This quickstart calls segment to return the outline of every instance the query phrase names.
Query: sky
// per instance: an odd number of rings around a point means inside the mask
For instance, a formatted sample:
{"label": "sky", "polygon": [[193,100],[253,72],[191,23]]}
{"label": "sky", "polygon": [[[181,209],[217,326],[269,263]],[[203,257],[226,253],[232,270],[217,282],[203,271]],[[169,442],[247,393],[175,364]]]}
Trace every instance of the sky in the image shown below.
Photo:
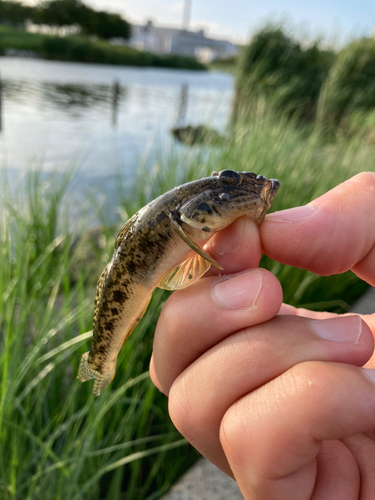
{"label": "sky", "polygon": [[[375,0],[191,0],[190,29],[205,29],[206,36],[229,39],[237,43],[245,43],[256,29],[261,26],[267,21],[284,21],[301,37],[314,38],[322,35],[327,41],[340,44],[351,38],[361,35],[371,36],[375,22]],[[158,26],[172,25],[177,27],[182,25],[184,5],[184,0],[82,0],[87,4],[97,9],[104,9],[123,14],[124,18],[133,23],[144,23],[150,19]],[[29,3],[36,3],[36,0],[29,0]]]}

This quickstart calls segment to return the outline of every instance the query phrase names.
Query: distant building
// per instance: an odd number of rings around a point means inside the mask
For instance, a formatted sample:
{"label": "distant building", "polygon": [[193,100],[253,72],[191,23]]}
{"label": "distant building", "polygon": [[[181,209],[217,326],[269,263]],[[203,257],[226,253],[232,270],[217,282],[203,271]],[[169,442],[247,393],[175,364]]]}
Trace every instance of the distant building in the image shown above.
{"label": "distant building", "polygon": [[75,34],[80,33],[81,29],[79,25],[54,26],[39,24],[35,24],[28,20],[25,23],[25,28],[27,32],[61,36],[66,36]]}
{"label": "distant building", "polygon": [[202,61],[207,62],[217,59],[227,58],[238,54],[238,47],[234,44],[226,40],[222,40],[207,38],[202,29],[196,32],[192,31],[168,27],[157,27],[150,20],[144,25],[131,25],[131,36],[129,42],[130,45],[138,49],[161,54],[174,54],[195,57]]}

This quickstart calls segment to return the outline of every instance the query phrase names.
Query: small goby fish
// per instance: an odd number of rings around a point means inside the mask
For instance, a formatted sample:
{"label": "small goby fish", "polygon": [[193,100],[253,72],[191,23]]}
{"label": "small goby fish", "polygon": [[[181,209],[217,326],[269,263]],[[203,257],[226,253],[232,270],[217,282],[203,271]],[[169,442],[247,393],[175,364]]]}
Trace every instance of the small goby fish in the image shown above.
{"label": "small goby fish", "polygon": [[149,303],[153,290],[157,287],[170,290],[182,289],[197,281],[212,265],[222,270],[220,265],[201,247],[212,235],[228,226],[237,218],[248,214],[260,226],[280,186],[279,181],[248,172],[237,172],[230,169],[219,172],[213,172],[212,176],[181,185],[155,199],[140,210],[126,223],[117,236],[113,257],[102,273],[96,289],[93,329],[93,341],[91,350],[83,354],[80,363],[78,377],[81,382],[94,379],[93,395],[98,396],[114,377],[117,357],[122,346],[142,317]]}

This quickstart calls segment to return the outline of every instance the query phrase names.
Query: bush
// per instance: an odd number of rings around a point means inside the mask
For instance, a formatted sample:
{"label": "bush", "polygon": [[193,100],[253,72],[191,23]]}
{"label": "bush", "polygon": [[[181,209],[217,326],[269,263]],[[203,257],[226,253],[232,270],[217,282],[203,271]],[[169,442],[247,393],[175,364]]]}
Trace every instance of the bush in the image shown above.
{"label": "bush", "polygon": [[43,56],[49,59],[108,64],[142,66],[149,66],[192,69],[205,69],[205,67],[193,58],[182,57],[173,55],[169,56],[160,56],[158,55],[136,50],[127,46],[115,46],[103,41],[92,42],[89,38],[82,36],[73,36],[64,38],[56,36],[48,36],[43,39],[42,46],[42,52]]}
{"label": "bush", "polygon": [[96,11],[92,10],[88,15],[83,18],[80,24],[84,32],[88,34],[97,36],[104,39],[117,38],[129,39],[131,33],[130,24],[119,15],[102,11]]}
{"label": "bush", "polygon": [[354,112],[368,112],[375,108],[375,94],[374,90],[375,82],[375,40],[371,39],[360,39],[350,44],[339,52],[337,59],[328,76],[325,95],[322,98],[323,117],[330,122],[339,123],[346,117]]}
{"label": "bush", "polygon": [[256,34],[241,55],[237,76],[237,91],[233,117],[236,122],[238,112],[249,111],[252,107],[252,103],[258,102],[260,98],[264,98],[279,110],[291,115],[296,115],[305,120],[311,120],[315,118],[320,90],[334,60],[333,52],[320,49],[317,41],[305,50],[299,42],[295,41],[280,28],[272,26],[267,26]]}
{"label": "bush", "polygon": [[53,59],[58,55],[58,59],[67,60],[71,51],[72,45],[69,39],[56,36],[57,37],[46,37],[42,42],[42,50],[45,57],[49,59]]}
{"label": "bush", "polygon": [[23,24],[27,19],[32,18],[33,8],[29,6],[23,5],[17,2],[6,0],[0,0],[0,22],[3,23],[15,24],[16,25]]}

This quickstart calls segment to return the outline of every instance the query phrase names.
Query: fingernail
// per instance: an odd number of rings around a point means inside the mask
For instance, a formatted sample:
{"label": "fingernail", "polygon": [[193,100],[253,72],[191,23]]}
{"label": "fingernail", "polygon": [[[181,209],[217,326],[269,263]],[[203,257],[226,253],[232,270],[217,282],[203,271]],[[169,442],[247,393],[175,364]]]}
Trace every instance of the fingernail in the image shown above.
{"label": "fingernail", "polygon": [[266,216],[267,221],[285,223],[292,223],[301,221],[315,214],[316,214],[317,210],[311,205],[306,205],[304,206],[298,207],[276,212],[270,214]]}
{"label": "fingernail", "polygon": [[368,369],[364,368],[363,371],[364,374],[372,384],[375,384],[375,369]]}
{"label": "fingernail", "polygon": [[227,309],[238,310],[248,310],[254,308],[262,286],[262,274],[259,269],[252,269],[236,275],[223,277],[220,281],[213,285],[212,290],[214,300],[223,307]]}
{"label": "fingernail", "polygon": [[244,227],[244,219],[241,217],[234,222],[230,227],[226,229],[225,233],[220,233],[216,234],[211,246],[210,250],[216,254],[221,256],[229,254],[234,253],[239,249],[242,238]]}
{"label": "fingernail", "polygon": [[355,315],[338,318],[335,318],[323,320],[311,320],[310,323],[315,332],[322,338],[331,341],[345,343],[358,344],[362,333],[362,321],[360,317]]}

